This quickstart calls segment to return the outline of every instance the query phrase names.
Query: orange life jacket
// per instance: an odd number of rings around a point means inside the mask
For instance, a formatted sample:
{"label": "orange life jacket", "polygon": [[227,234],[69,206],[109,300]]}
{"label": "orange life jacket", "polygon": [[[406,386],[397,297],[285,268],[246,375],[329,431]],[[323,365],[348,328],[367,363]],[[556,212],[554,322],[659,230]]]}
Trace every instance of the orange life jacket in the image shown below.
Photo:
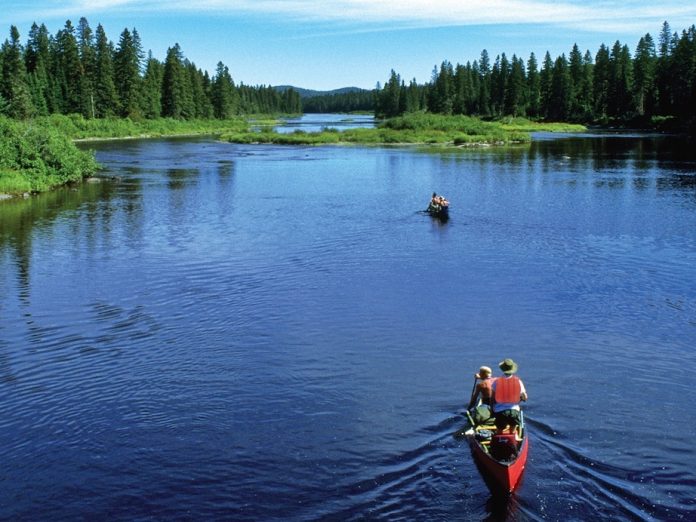
{"label": "orange life jacket", "polygon": [[521,388],[520,379],[515,376],[508,378],[499,378],[496,380],[494,392],[494,399],[496,403],[512,403],[516,404],[520,402]]}

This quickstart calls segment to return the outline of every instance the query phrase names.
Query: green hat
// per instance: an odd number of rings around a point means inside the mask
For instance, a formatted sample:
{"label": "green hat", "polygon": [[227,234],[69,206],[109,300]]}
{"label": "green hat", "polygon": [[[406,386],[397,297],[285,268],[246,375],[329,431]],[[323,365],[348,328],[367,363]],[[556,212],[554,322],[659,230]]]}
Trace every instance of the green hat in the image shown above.
{"label": "green hat", "polygon": [[513,374],[517,372],[518,367],[516,363],[511,359],[506,359],[499,363],[499,367],[503,372],[505,374]]}

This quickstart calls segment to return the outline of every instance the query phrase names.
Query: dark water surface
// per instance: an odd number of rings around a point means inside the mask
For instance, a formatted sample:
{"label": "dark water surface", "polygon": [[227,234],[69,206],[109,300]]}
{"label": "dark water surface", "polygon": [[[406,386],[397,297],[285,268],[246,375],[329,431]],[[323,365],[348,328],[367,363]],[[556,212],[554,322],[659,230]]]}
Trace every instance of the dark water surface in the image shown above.
{"label": "dark water surface", "polygon": [[[239,146],[206,139],[109,142],[94,146],[108,180],[0,205],[0,519],[63,520],[223,519],[232,520],[694,520],[696,516],[696,393],[692,377],[696,363],[696,159],[694,143],[656,137],[589,135],[550,139],[542,135],[528,148],[434,152],[400,148]],[[503,357],[515,358],[530,395],[527,412],[532,437],[527,471],[518,493],[508,502],[490,497],[464,442],[453,439],[479,365],[495,366]],[[452,201],[451,219],[444,224],[419,213],[434,189]]]}

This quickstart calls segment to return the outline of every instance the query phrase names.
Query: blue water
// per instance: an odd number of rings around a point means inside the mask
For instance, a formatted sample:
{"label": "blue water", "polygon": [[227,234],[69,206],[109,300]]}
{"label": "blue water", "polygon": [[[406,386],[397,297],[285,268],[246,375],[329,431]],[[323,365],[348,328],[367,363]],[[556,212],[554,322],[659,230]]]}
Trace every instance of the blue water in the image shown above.
{"label": "blue water", "polygon": [[[219,143],[211,139],[127,141],[91,144],[103,166],[102,181],[0,205],[0,519],[49,520],[101,519],[350,520],[688,520],[696,518],[696,452],[693,441],[696,394],[689,375],[696,362],[696,161],[693,144],[675,138],[605,135],[552,138],[541,136],[528,147],[455,151],[397,148],[249,146]],[[508,357],[516,359],[530,397],[526,410],[531,442],[528,466],[517,494],[507,501],[490,496],[465,443],[455,438],[477,369]],[[419,212],[435,189],[453,204],[446,224]]]}
{"label": "blue water", "polygon": [[281,124],[275,127],[276,131],[282,133],[290,133],[298,131],[309,132],[318,132],[327,129],[334,129],[340,131],[358,128],[370,128],[375,126],[375,121],[373,116],[360,114],[306,114],[300,117],[282,120]]}

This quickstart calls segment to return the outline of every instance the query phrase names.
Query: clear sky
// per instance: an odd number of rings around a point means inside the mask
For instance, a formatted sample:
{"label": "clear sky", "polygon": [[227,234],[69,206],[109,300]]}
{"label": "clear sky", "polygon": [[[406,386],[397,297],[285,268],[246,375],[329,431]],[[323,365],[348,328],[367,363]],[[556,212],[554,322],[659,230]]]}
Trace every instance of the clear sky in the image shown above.
{"label": "clear sky", "polygon": [[140,34],[145,52],[151,50],[156,58],[164,60],[167,48],[179,43],[185,56],[199,67],[213,73],[219,60],[228,66],[235,81],[251,85],[288,85],[323,90],[352,86],[372,89],[378,81],[384,84],[393,68],[407,81],[414,78],[420,83],[428,81],[434,66],[447,59],[454,64],[475,60],[485,48],[493,60],[500,53],[527,58],[534,51],[540,64],[547,50],[554,57],[570,51],[574,43],[594,56],[601,43],[612,45],[617,39],[634,51],[640,37],[649,32],[657,42],[664,20],[678,33],[696,23],[696,0],[666,0],[648,1],[548,0],[0,0],[0,29],[7,38],[10,25],[17,25],[24,43],[32,23],[45,23],[51,34],[55,34],[69,18],[75,26],[83,15],[94,29],[101,23],[110,39],[116,44],[122,29],[135,27]]}

